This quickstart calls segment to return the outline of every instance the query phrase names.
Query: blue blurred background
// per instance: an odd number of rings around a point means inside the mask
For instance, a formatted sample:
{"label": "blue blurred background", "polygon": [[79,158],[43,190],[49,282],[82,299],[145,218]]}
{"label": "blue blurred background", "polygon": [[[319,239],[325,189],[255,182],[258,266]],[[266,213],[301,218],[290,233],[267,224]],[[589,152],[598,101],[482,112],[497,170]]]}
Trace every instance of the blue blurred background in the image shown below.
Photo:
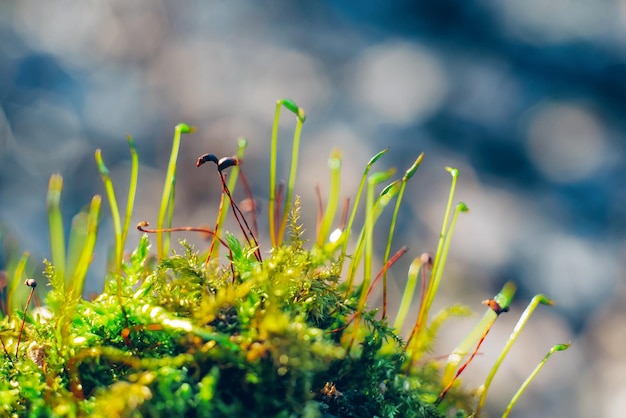
{"label": "blue blurred background", "polygon": [[[506,280],[514,280],[520,289],[511,313],[502,316],[473,364],[464,374],[468,388],[480,385],[525,305],[536,292],[556,299],[556,307],[540,307],[504,363],[490,391],[488,413],[498,417],[521,382],[554,343],[574,342],[571,349],[554,357],[523,396],[512,417],[581,416],[621,417],[626,408],[625,293],[621,274],[625,252],[626,158],[623,132],[626,119],[626,1],[592,2],[582,0],[374,1],[200,1],[116,0],[87,2],[22,0],[0,2],[0,221],[5,250],[16,242],[39,258],[48,257],[45,193],[49,176],[56,171],[64,176],[63,209],[67,220],[103,189],[92,155],[100,147],[122,197],[130,165],[125,135],[134,135],[140,156],[140,187],[134,221],[155,221],[174,127],[180,121],[196,126],[199,131],[183,138],[179,167],[175,223],[189,225],[213,223],[220,187],[193,163],[205,151],[225,156],[234,153],[239,135],[250,139],[244,167],[257,196],[267,196],[269,143],[275,100],[289,96],[307,111],[297,189],[307,206],[315,207],[314,186],[328,191],[327,157],[334,146],[344,150],[342,196],[353,196],[365,164],[374,153],[389,145],[390,150],[377,167],[406,169],[422,150],[427,155],[408,191],[393,248],[407,243],[411,252],[392,270],[392,294],[395,299],[403,290],[408,263],[422,252],[435,249],[450,182],[445,165],[461,169],[457,197],[471,208],[458,222],[438,308],[460,302],[478,313],[468,320],[454,320],[444,326],[432,357],[448,354],[484,311],[479,301],[494,295]],[[105,205],[97,252],[86,291],[101,291],[106,254],[113,238]],[[282,125],[281,174],[287,178],[291,121],[288,115]],[[315,228],[315,213],[309,210],[304,220],[309,232]],[[131,235],[129,249],[136,243],[139,235]]]}

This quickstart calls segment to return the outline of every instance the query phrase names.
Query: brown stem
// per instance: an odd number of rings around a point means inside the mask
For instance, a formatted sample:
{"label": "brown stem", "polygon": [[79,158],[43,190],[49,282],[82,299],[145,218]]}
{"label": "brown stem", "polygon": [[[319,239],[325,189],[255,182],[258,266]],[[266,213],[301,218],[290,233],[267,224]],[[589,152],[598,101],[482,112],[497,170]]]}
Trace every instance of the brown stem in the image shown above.
{"label": "brown stem", "polygon": [[349,208],[350,202],[350,198],[346,198],[345,200],[341,218],[340,220],[339,229],[343,231],[345,227],[348,215]]}
{"label": "brown stem", "polygon": [[251,206],[250,210],[253,214],[252,223],[252,227],[254,234],[258,236],[257,215],[257,210],[256,201],[253,196],[252,192],[246,177],[241,168],[239,172],[245,192],[249,202],[251,202]]}
{"label": "brown stem", "polygon": [[18,357],[18,352],[21,340],[21,338],[25,324],[25,320],[28,308],[34,292],[37,285],[36,281],[33,279],[26,279],[24,284],[32,288],[28,298],[27,303],[24,309],[23,318],[19,334],[18,335],[18,339],[16,347],[16,352],[15,356]]}
{"label": "brown stem", "polygon": [[148,229],[149,224],[144,220],[137,225],[137,229],[142,232],[148,233],[167,232],[196,232],[210,235],[214,237],[227,249],[228,249],[231,261],[230,266],[234,282],[235,276],[233,264],[233,255],[232,251],[226,242],[221,238],[216,235],[214,231],[208,228],[190,227],[183,227],[165,228],[160,230],[156,229]]}
{"label": "brown stem", "polygon": [[316,223],[316,232],[319,233],[319,229],[320,229],[323,218],[324,206],[323,199],[321,195],[321,191],[319,185],[315,185],[315,191],[317,199],[318,207]]}
{"label": "brown stem", "polygon": [[432,254],[425,252],[420,257],[422,262],[421,273],[421,285],[420,308],[418,318],[407,341],[405,345],[405,349],[408,347],[412,339],[421,326],[424,314],[423,310],[423,306],[425,301],[428,278],[427,271],[432,269],[433,263],[433,259]]}
{"label": "brown stem", "polygon": [[479,349],[496,320],[498,316],[496,316],[482,334],[481,338],[477,344],[471,355],[463,364],[458,370],[454,377],[442,391],[435,402],[435,405],[439,405],[452,386],[458,377],[465,369],[473,359],[476,355]]}

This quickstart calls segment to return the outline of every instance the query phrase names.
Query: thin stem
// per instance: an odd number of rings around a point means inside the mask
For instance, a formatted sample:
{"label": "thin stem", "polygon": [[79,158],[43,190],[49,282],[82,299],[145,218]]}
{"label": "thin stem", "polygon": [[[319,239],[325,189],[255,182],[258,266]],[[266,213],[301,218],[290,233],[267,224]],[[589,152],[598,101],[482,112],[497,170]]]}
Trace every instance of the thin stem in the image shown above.
{"label": "thin stem", "polygon": [[[442,378],[442,384],[447,385],[453,378],[454,373],[464,357],[468,354],[471,349],[476,343],[487,328],[489,324],[497,315],[493,309],[488,308],[479,322],[475,326],[465,337],[447,358],[446,364]],[[500,291],[493,299],[497,302],[500,307],[504,309],[509,307],[516,292],[516,285],[512,282],[507,282]]]}
{"label": "thin stem", "polygon": [[258,236],[257,215],[257,205],[256,201],[253,196],[252,192],[246,177],[242,169],[239,173],[246,195],[245,201],[248,208],[245,212],[250,212],[252,215],[252,228],[254,236]]}
{"label": "thin stem", "polygon": [[37,285],[36,281],[33,279],[28,279],[23,283],[31,288],[31,289],[26,305],[24,309],[22,322],[18,336],[15,356],[18,357],[19,349],[21,338],[24,328],[26,316],[29,306],[31,300],[34,292]]}
{"label": "thin stem", "polygon": [[[165,230],[160,231],[163,232],[196,232],[206,234],[212,236],[216,236],[217,241],[227,249],[229,249],[228,245],[223,239],[216,235],[214,231],[208,228],[194,227],[175,227],[171,228],[168,228]],[[148,229],[149,223],[145,221],[141,221],[137,226],[137,230],[147,233],[153,233],[155,234],[159,232],[157,229]]]}
{"label": "thin stem", "polygon": [[66,261],[65,235],[62,215],[60,209],[60,200],[63,184],[63,178],[58,174],[54,174],[50,177],[47,196],[47,205],[49,228],[50,245],[51,259],[57,275],[65,281]]}
{"label": "thin stem", "polygon": [[[440,269],[441,261],[441,254],[444,247],[444,243],[446,239],[449,218],[452,207],[457,178],[459,173],[458,169],[447,167],[445,168],[452,175],[452,181],[449,193],[448,201],[446,207],[439,238],[437,249],[435,253],[432,276],[433,278],[437,276]],[[431,279],[426,294],[425,299],[426,303],[423,304],[420,309],[420,316],[427,320],[427,312],[431,301],[434,297],[438,283],[434,283],[434,280]]]}
{"label": "thin stem", "polygon": [[386,153],[388,152],[389,148],[385,148],[372,157],[367,164],[362,176],[351,213],[344,233],[342,250],[340,260],[340,264],[339,269],[342,269],[345,257],[353,223],[356,217],[356,213],[358,208],[367,177],[371,168],[376,161]]}
{"label": "thin stem", "polygon": [[375,287],[380,280],[388,269],[396,263],[400,257],[402,257],[408,250],[408,246],[403,246],[385,263],[383,267],[376,276],[374,280],[368,289],[366,298],[368,298]]}
{"label": "thin stem", "polygon": [[[228,213],[228,211],[222,211],[221,209],[223,202],[223,196],[220,201],[220,209],[218,212],[218,217],[215,230],[215,234],[219,236],[220,235]],[[239,165],[237,165],[232,168],[228,182],[228,189],[234,192],[240,172]],[[247,139],[242,137],[238,141],[238,148],[236,156],[237,160],[241,161],[243,158],[248,144]],[[211,251],[207,258],[207,262],[210,257],[219,257],[219,247],[215,247],[212,253]],[[241,173],[242,177],[241,177],[244,182],[244,188],[249,189],[242,172]],[[211,248],[215,246],[212,241]],[[249,193],[247,189],[245,193]]]}
{"label": "thin stem", "polygon": [[450,231],[445,233],[443,241],[438,245],[438,249],[433,266],[433,270],[429,284],[424,297],[424,302],[421,307],[416,325],[416,341],[420,341],[423,333],[425,329],[425,325],[428,321],[429,312],[440,284],[443,273],[443,268],[445,265],[451,242],[452,234],[454,231],[459,214],[468,211],[467,207],[464,203],[460,202],[456,207],[454,214],[450,223]]}
{"label": "thin stem", "polygon": [[403,295],[394,324],[394,328],[400,333],[409,310],[415,290],[417,282],[417,278],[420,271],[423,271],[422,277],[423,283],[426,277],[425,273],[427,269],[424,266],[424,257],[423,255],[414,259],[409,268],[407,277],[407,281]]}
{"label": "thin stem", "polygon": [[[170,193],[169,203],[167,206],[167,211],[166,220],[164,228],[171,228],[172,226],[174,210],[175,194],[176,173],[172,177],[172,187]],[[169,251],[171,239],[171,234],[166,233],[163,238],[163,244],[165,249],[164,254],[165,255],[169,254]]]}
{"label": "thin stem", "polygon": [[122,250],[124,249],[127,237],[131,219],[134,207],[134,203],[136,194],[138,178],[138,169],[139,165],[138,160],[138,156],[133,138],[129,135],[127,139],[129,145],[131,156],[131,170],[127,200],[124,223],[122,231],[122,238],[121,242]]}
{"label": "thin stem", "polygon": [[[392,217],[392,218],[387,239],[387,243],[383,260],[383,263],[386,264],[391,251],[391,247],[399,210],[408,180],[414,175],[422,161],[425,153],[421,153],[411,167],[407,170],[402,178],[400,189]],[[386,318],[387,314],[386,308],[387,304],[387,270],[383,274],[383,305],[382,318]]]}
{"label": "thin stem", "polygon": [[278,130],[282,103],[279,99],[276,104],[271,140],[270,157],[270,185],[268,209],[269,217],[269,230],[272,247],[276,247],[277,244],[275,224],[276,220],[275,208],[276,202],[276,176],[277,154],[277,146]]}
{"label": "thin stem", "polygon": [[314,188],[317,201],[317,208],[316,225],[316,229],[318,237],[319,237],[320,230],[323,219],[324,208],[324,204],[323,199],[321,195],[321,191],[320,186],[316,184]]}
{"label": "thin stem", "polygon": [[[378,274],[373,282],[369,287],[367,291],[366,299],[368,298],[378,282],[382,276],[384,270],[389,268],[402,256],[408,251],[408,247],[404,246],[392,257]],[[337,332],[340,330],[344,329],[348,326],[358,317],[362,314],[363,310],[356,310],[353,314],[346,322],[346,324],[342,327],[334,330],[331,332]],[[359,322],[357,321],[354,329],[354,333],[351,340],[350,345],[351,346],[355,338]]]}
{"label": "thin stem", "polygon": [[[427,275],[426,271],[422,268],[421,295],[418,316],[413,328],[406,342],[405,346],[405,350],[408,350],[416,334],[423,328],[422,326],[424,318],[424,307],[425,301],[427,294],[427,287],[430,283],[427,279]],[[412,350],[411,349],[409,365],[411,365],[413,361],[413,358],[417,358],[416,353],[419,349],[419,343],[414,343],[414,345],[418,346],[418,349]],[[415,340],[421,342],[419,337]],[[432,267],[432,260],[431,262],[431,269]]]}
{"label": "thin stem", "polygon": [[[304,111],[300,108],[290,99],[277,100],[272,131],[270,155],[270,191],[268,212],[269,220],[270,238],[273,247],[280,246],[286,223],[287,216],[289,212],[290,202],[295,181],[295,175],[297,171],[297,165],[300,136],[302,125],[306,118]],[[277,202],[276,179],[277,153],[277,146],[279,122],[281,109],[283,106],[292,112],[297,116],[297,122],[294,134],[291,171],[287,194],[287,199],[285,205],[284,216],[282,220],[277,220],[275,214]],[[276,223],[280,223],[279,230],[276,229]]]}
{"label": "thin stem", "polygon": [[480,398],[474,415],[478,415],[482,409],[484,405],[489,387],[499,367],[528,321],[534,311],[539,304],[550,305],[554,305],[553,301],[542,294],[539,294],[534,296],[530,303],[522,314],[499,356],[483,384]]}
{"label": "thin stem", "polygon": [[346,225],[346,224],[350,202],[350,198],[346,198],[344,202],[344,204],[340,221],[339,228],[340,231],[343,231]]}
{"label": "thin stem", "polygon": [[373,239],[374,225],[376,221],[374,200],[375,192],[375,187],[379,184],[386,181],[395,174],[395,169],[391,169],[384,172],[378,172],[373,174],[368,180],[368,188],[366,198],[366,216],[364,230],[364,267],[363,282],[357,310],[361,312],[364,308],[367,296],[367,291],[370,285],[373,253]]}
{"label": "thin stem", "polygon": [[97,149],[95,152],[95,158],[101,178],[104,184],[110,208],[114,231],[115,242],[114,261],[114,271],[118,276],[121,272],[121,265],[123,256],[122,239],[122,227],[118,205],[114,188],[109,171],[103,160],[101,150]]}
{"label": "thin stem", "polygon": [[[244,138],[240,138],[239,143],[239,148],[237,152],[237,159],[240,163],[236,167],[232,167],[238,169],[237,173],[238,173],[248,202],[250,202],[250,208],[249,210],[252,214],[252,230],[255,236],[259,235],[259,232],[257,228],[257,211],[256,200],[255,200],[249,183],[240,166],[241,162],[245,152],[248,141]],[[235,188],[236,182],[232,178],[232,169],[231,171],[231,177],[228,182],[228,189],[232,192]]]}
{"label": "thin stem", "polygon": [[[366,208],[365,223],[360,240],[364,251],[364,268],[363,281],[361,285],[356,313],[356,321],[353,327],[352,336],[347,351],[350,351],[358,333],[360,322],[360,314],[365,308],[371,277],[373,246],[373,234],[375,222],[383,209],[378,210],[378,204],[384,197],[387,203],[395,193],[388,193],[392,189],[391,185],[385,188],[375,203],[375,187],[379,184],[386,181],[395,174],[395,169],[393,168],[383,172],[377,172],[371,175],[368,179],[368,185],[366,197]],[[351,269],[354,274],[359,257],[355,255]],[[352,273],[348,280],[347,292],[350,293],[352,281],[354,276]],[[361,247],[358,244],[357,248]],[[396,182],[391,184],[397,184]]]}
{"label": "thin stem", "polygon": [[223,210],[223,208],[225,197],[225,193],[220,194],[220,200],[218,208],[218,215],[214,231],[209,249],[205,263],[205,266],[208,266],[210,259],[215,255],[217,258],[218,254],[217,248],[215,245],[215,240],[219,237],[218,232],[220,226],[220,218],[222,218],[222,213],[227,212]]}
{"label": "thin stem", "polygon": [[440,264],[436,266],[437,258],[435,260],[433,278],[429,286],[428,296],[426,300],[426,311],[427,313],[431,306],[437,291],[440,284],[449,251],[453,233],[460,213],[465,213],[469,211],[468,207],[461,201],[456,207],[450,225],[449,233],[446,234],[443,247],[438,252]]}
{"label": "thin stem", "polygon": [[[114,265],[113,269],[117,283],[116,295],[121,309],[127,325],[128,321],[122,298],[122,265],[125,245],[133,209],[136,192],[138,175],[138,156],[133,138],[129,135],[127,138],[131,155],[131,170],[124,223],[123,227],[121,224],[120,215],[115,192],[110,176],[109,171],[103,161],[100,149],[96,151],[95,158],[106,190],[111,212],[115,235],[115,246]],[[82,285],[80,290],[82,293]]]}
{"label": "thin stem", "polygon": [[275,199],[276,205],[271,215],[274,221],[275,225],[279,224],[280,220],[280,207],[282,203],[284,188],[284,183],[282,180],[278,185],[278,187],[276,191]]}
{"label": "thin stem", "polygon": [[[364,250],[367,225],[365,224],[361,231],[351,258],[351,262],[348,271],[348,276],[346,282],[346,297],[350,294],[359,264]],[[396,180],[382,190],[374,204],[373,213],[373,221],[374,225],[384,209],[397,193],[399,189],[399,180]],[[385,172],[390,176],[396,173],[393,168]],[[371,175],[374,176],[381,173],[381,172]]]}
{"label": "thin stem", "polygon": [[[175,129],[174,137],[167,170],[158,217],[157,226],[157,230],[162,230],[164,226],[167,212],[168,206],[175,204],[172,200],[173,193],[172,190],[175,186],[176,167],[178,154],[179,153],[181,137],[182,134],[192,133],[195,129],[183,123],[176,126]],[[162,233],[157,233],[157,254],[159,258],[162,258],[169,253],[169,248],[166,247]]]}
{"label": "thin stem", "polygon": [[437,250],[435,254],[434,267],[435,273],[438,269],[441,250],[443,246],[446,235],[448,226],[448,221],[452,208],[452,204],[456,187],[457,179],[459,174],[459,170],[455,168],[447,167],[446,166],[446,170],[450,173],[452,177],[452,181],[449,193],[449,196],[441,229],[439,239]]}
{"label": "thin stem", "polygon": [[564,344],[558,344],[553,346],[545,356],[539,363],[522,384],[518,390],[512,398],[502,416],[504,418],[508,417],[512,409],[518,400],[519,398],[546,363],[553,354],[558,351],[563,351],[567,349],[571,346],[571,342]]}
{"label": "thin stem", "polygon": [[[403,177],[403,179],[401,183],[399,192],[394,209],[387,238],[387,242],[383,259],[383,263],[386,263],[390,254],[393,238],[394,233],[400,206],[402,199],[406,186],[406,182]],[[383,302],[382,319],[386,318],[387,314],[386,305],[387,307],[387,271],[385,270],[383,277]]]}
{"label": "thin stem", "polygon": [[331,153],[328,163],[330,170],[330,188],[327,206],[318,231],[317,241],[317,245],[321,247],[325,243],[328,238],[333,221],[336,213],[339,200],[342,157],[340,150],[334,149]]}
{"label": "thin stem", "polygon": [[238,206],[234,201],[230,192],[227,186],[222,172],[218,171],[220,176],[224,190],[230,201],[231,206],[234,215],[240,227],[249,246],[254,249],[255,257],[259,263],[262,259],[259,244],[242,212]]}
{"label": "thin stem", "polygon": [[[226,249],[228,249],[231,261],[230,264],[231,272],[233,276],[233,281],[235,278],[234,273],[233,260],[233,256],[232,251],[227,243],[216,234],[215,231],[208,228],[188,227],[177,227],[173,228],[169,228],[160,232],[196,232],[209,235],[213,238],[218,240]],[[150,225],[145,221],[141,221],[137,226],[137,230],[147,233],[158,233],[159,231],[156,229],[152,229],[146,228]]]}
{"label": "thin stem", "polygon": [[13,310],[13,300],[15,296],[17,289],[25,270],[30,256],[30,252],[24,252],[17,265],[13,273],[11,283],[9,284],[6,303],[7,303],[7,314],[10,318]]}
{"label": "thin stem", "polygon": [[72,275],[68,291],[75,298],[81,297],[85,278],[90,264],[93,258],[93,254],[97,238],[98,224],[101,205],[101,196],[96,195],[92,198],[87,215],[86,234],[83,247],[75,269]]}
{"label": "thin stem", "polygon": [[480,347],[484,341],[488,333],[497,319],[498,315],[496,315],[489,323],[485,329],[479,341],[470,356],[463,365],[459,368],[454,377],[446,386],[439,395],[434,405],[437,405],[441,402],[452,386],[456,380],[469,364],[473,359],[476,355]]}
{"label": "thin stem", "polygon": [[227,195],[236,220],[240,227],[249,246],[254,249],[255,257],[259,262],[262,261],[261,253],[258,242],[255,237],[241,210],[234,201],[225,180],[223,171],[228,168],[239,165],[239,160],[235,157],[226,157],[219,159],[213,154],[204,154],[197,159],[196,166],[197,168],[209,161],[216,164],[218,173],[222,187],[222,191]]}
{"label": "thin stem", "polygon": [[277,238],[277,243],[280,247],[284,238],[284,234],[288,217],[291,207],[297,171],[299,152],[300,140],[304,118],[298,117],[294,131],[292,151],[292,156],[290,174],[288,182],[285,203]]}

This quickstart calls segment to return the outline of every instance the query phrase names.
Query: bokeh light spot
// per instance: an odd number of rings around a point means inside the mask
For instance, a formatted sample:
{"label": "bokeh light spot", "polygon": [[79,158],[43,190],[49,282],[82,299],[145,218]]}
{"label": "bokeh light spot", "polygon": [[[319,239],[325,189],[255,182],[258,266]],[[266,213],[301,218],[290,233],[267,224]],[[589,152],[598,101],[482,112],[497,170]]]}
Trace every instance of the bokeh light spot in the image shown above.
{"label": "bokeh light spot", "polygon": [[574,182],[585,178],[590,175],[596,170],[607,160],[609,148],[602,127],[592,113],[582,107],[569,104],[548,103],[540,106],[531,118],[528,128],[528,152],[530,157],[542,173],[551,180],[560,183]]}

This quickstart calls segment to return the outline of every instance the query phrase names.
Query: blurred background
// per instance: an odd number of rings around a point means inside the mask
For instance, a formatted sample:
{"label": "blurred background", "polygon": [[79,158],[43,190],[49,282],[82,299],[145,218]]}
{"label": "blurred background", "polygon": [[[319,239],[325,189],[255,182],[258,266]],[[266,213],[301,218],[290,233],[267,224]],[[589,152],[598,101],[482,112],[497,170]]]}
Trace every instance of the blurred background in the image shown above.
{"label": "blurred background", "polygon": [[[197,132],[183,137],[177,182],[175,225],[213,224],[220,190],[215,177],[194,167],[199,154],[232,155],[241,135],[250,143],[243,167],[261,206],[261,221],[266,217],[271,126],[276,99],[291,97],[307,112],[296,192],[303,196],[307,231],[315,230],[315,187],[328,192],[327,158],[334,146],[343,150],[342,197],[354,196],[364,166],[373,154],[389,145],[391,151],[375,165],[378,170],[394,166],[403,171],[424,151],[425,160],[409,185],[393,246],[409,245],[409,254],[394,267],[391,276],[392,295],[396,300],[404,288],[408,264],[423,251],[435,251],[451,179],[444,166],[461,169],[456,198],[471,208],[458,222],[437,308],[460,302],[475,311],[474,317],[445,324],[432,357],[448,355],[486,309],[479,302],[494,295],[507,280],[515,280],[519,289],[511,312],[500,317],[478,356],[463,375],[468,388],[479,386],[532,295],[542,292],[557,301],[554,307],[540,306],[500,369],[488,396],[488,416],[499,416],[521,382],[554,344],[572,341],[572,348],[553,357],[518,403],[512,417],[621,417],[626,407],[626,311],[623,279],[626,223],[625,153],[626,95],[626,1],[592,2],[582,0],[374,1],[177,1],[91,1],[87,2],[22,0],[0,2],[0,227],[4,250],[0,263],[3,268],[11,249],[30,250],[36,260],[49,256],[45,196],[49,176],[57,171],[64,176],[63,207],[66,225],[94,194],[104,192],[92,154],[100,147],[120,195],[125,197],[130,164],[126,135],[135,137],[141,165],[134,221],[155,222],[175,125],[183,121],[198,128]],[[97,251],[86,291],[101,292],[106,253],[113,243],[110,217],[105,203]],[[280,135],[280,175],[287,179],[294,117],[284,111]],[[383,252],[389,216],[381,219],[379,254]],[[261,241],[268,250],[267,225],[261,222]],[[207,244],[195,237],[183,235],[203,250]],[[136,244],[139,234],[130,234],[128,249]]]}

